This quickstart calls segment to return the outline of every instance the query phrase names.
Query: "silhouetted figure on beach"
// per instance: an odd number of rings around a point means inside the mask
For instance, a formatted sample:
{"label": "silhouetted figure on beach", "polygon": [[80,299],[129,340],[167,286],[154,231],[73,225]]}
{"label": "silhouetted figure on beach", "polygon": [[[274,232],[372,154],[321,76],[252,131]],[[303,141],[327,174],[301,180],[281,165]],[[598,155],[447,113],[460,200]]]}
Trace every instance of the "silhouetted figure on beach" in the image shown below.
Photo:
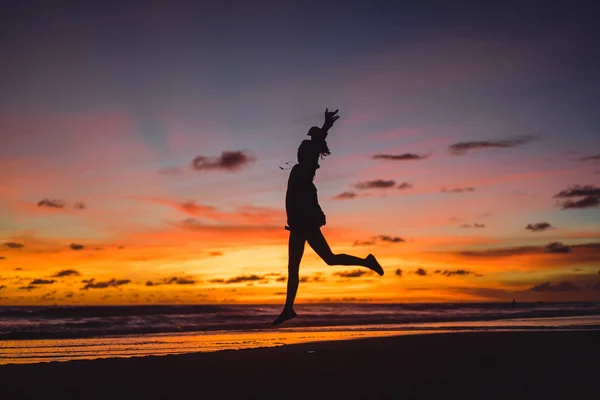
{"label": "silhouetted figure on beach", "polygon": [[322,128],[314,127],[310,128],[308,134],[312,139],[302,141],[297,153],[298,163],[292,169],[289,176],[286,196],[287,228],[290,232],[288,247],[288,275],[286,303],[281,314],[271,325],[278,325],[296,316],[293,306],[299,283],[299,267],[304,252],[305,242],[329,265],[364,266],[383,276],[384,271],[371,253],[365,259],[345,254],[334,254],[330,248],[320,229],[326,222],[326,218],[318,202],[317,190],[313,182],[318,165],[319,158],[330,154],[326,141],[328,130],[340,116],[336,116],[338,110],[330,112],[326,108],[325,121]]}

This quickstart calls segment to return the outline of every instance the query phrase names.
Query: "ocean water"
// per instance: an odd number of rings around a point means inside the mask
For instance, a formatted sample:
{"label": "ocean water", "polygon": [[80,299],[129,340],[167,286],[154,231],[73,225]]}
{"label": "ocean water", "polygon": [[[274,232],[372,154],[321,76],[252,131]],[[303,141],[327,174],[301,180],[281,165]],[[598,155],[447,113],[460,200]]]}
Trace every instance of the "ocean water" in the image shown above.
{"label": "ocean water", "polygon": [[299,317],[277,328],[268,325],[279,313],[281,305],[235,305],[76,307],[0,307],[0,364],[74,360],[113,357],[128,357],[199,352],[273,346],[312,341],[356,339],[366,337],[457,331],[502,330],[558,330],[571,329],[600,330],[600,303],[525,303],[514,305],[503,303],[390,304],[300,304],[295,307]]}

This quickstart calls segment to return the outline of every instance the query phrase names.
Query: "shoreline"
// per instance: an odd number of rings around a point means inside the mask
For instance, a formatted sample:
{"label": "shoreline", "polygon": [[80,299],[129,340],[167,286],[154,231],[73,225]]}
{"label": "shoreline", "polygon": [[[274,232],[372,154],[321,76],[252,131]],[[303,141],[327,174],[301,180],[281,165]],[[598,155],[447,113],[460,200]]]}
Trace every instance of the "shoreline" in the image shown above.
{"label": "shoreline", "polygon": [[[225,351],[237,351],[278,347],[301,344],[342,341],[373,338],[447,332],[442,330],[420,331],[369,331],[365,330],[347,331],[278,331],[249,332],[239,333],[226,332],[204,335],[199,335],[182,333],[177,335],[164,334],[148,335],[136,335],[129,337],[112,337],[100,339],[100,345],[89,344],[97,341],[85,338],[77,341],[59,340],[58,348],[67,349],[67,356],[39,356],[39,348],[36,343],[44,343],[49,341],[21,341],[6,342],[10,345],[23,344],[17,347],[11,346],[4,347],[13,352],[28,352],[32,347],[37,356],[23,356],[12,362],[6,362],[0,357],[0,366],[45,364],[58,362],[62,363],[76,361],[91,361],[105,359],[120,359],[124,360],[136,358],[171,356],[193,354],[204,354]],[[141,347],[148,343],[152,347],[149,353],[119,353],[117,348]],[[79,357],[73,356],[71,348],[83,347],[83,352],[89,355]],[[170,350],[162,351],[158,348],[159,344]],[[108,342],[108,347],[102,344]],[[93,351],[93,355],[88,354]]]}
{"label": "shoreline", "polygon": [[226,350],[208,353],[103,359],[0,366],[0,393],[9,394],[11,399],[51,396],[58,398],[172,398],[209,395],[221,398],[391,398],[447,398],[452,397],[497,399],[504,398],[594,398],[600,396],[600,386],[595,383],[599,372],[600,331],[515,331],[509,332],[457,332],[437,334],[433,333],[335,341],[325,341],[240,350]]}
{"label": "shoreline", "polygon": [[473,321],[403,324],[389,325],[391,324],[317,327],[283,327],[241,331],[217,331],[161,333],[88,337],[5,340],[0,341],[0,365],[29,364],[113,358],[125,358],[211,352],[218,351],[270,347],[303,343],[360,339],[421,334],[462,332],[573,331],[600,331],[600,317],[595,316],[512,319],[488,321]]}

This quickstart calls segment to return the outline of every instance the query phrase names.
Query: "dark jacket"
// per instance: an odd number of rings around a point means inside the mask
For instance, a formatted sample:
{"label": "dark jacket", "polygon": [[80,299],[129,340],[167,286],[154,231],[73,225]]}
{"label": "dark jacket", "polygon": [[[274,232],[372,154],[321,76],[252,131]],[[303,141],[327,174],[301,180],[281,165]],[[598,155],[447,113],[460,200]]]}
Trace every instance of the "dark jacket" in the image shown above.
{"label": "dark jacket", "polygon": [[299,163],[294,166],[290,173],[286,195],[286,202],[287,222],[291,231],[308,231],[320,228],[325,224],[325,216],[318,202],[317,189],[313,182],[316,169],[314,165],[305,163]]}

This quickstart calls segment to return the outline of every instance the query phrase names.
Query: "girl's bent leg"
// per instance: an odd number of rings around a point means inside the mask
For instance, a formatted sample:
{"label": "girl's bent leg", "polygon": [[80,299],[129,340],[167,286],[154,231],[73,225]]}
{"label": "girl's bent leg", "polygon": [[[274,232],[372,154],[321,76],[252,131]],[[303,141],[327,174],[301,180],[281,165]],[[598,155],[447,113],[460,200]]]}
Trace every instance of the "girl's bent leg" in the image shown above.
{"label": "girl's bent leg", "polygon": [[373,255],[369,254],[365,259],[346,254],[334,254],[330,248],[320,229],[315,231],[309,236],[307,240],[309,244],[318,255],[329,265],[353,265],[366,267],[376,272],[380,275],[383,275],[383,270]]}

